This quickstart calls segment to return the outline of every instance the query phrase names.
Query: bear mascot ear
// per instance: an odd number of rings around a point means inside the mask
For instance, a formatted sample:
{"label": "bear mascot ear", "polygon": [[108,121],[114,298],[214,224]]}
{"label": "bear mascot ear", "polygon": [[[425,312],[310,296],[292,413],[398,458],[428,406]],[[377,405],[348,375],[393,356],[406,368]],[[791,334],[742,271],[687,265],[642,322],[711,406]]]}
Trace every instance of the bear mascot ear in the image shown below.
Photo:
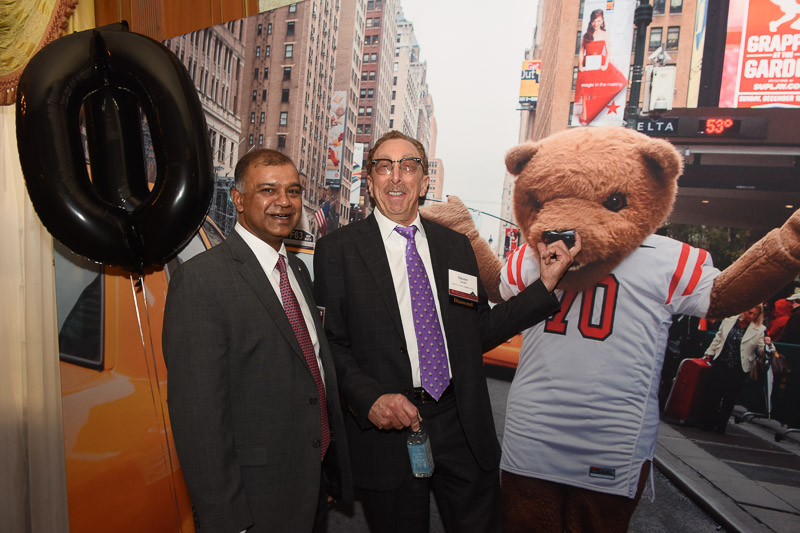
{"label": "bear mascot ear", "polygon": [[663,184],[676,183],[676,178],[683,172],[683,160],[673,146],[669,142],[653,138],[649,138],[640,145],[639,149],[651,174]]}
{"label": "bear mascot ear", "polygon": [[535,142],[528,142],[519,145],[516,147],[508,151],[505,160],[506,167],[509,173],[515,176],[519,176],[527,162],[536,154],[539,148],[539,144]]}

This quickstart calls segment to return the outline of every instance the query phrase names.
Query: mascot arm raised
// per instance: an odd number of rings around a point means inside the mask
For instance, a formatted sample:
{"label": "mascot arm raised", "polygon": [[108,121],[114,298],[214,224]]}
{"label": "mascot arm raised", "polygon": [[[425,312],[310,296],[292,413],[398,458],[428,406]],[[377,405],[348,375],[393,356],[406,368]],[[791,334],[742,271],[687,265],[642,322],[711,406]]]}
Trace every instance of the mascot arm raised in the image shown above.
{"label": "mascot arm raised", "polygon": [[711,318],[722,318],[735,315],[768,299],[791,281],[800,271],[800,210],[798,210],[779,228],[774,229],[748,249],[745,253],[719,275],[715,280],[710,299],[710,305],[707,316]]}
{"label": "mascot arm raised", "polygon": [[502,264],[491,249],[488,243],[481,237],[467,208],[457,196],[449,196],[447,203],[438,203],[432,206],[425,206],[420,209],[422,216],[467,236],[473,248],[479,267],[481,281],[486,291],[488,299],[492,302],[499,303],[503,301],[499,289]]}

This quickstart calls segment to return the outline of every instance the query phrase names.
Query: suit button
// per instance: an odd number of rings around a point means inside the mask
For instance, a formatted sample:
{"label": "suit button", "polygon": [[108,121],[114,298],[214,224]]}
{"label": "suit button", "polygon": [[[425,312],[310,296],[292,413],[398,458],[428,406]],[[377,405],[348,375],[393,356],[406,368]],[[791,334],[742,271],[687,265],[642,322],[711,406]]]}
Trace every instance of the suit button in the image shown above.
{"label": "suit button", "polygon": [[316,405],[318,402],[318,398],[314,397],[312,397],[309,399],[309,403],[312,405]]}
{"label": "suit button", "polygon": [[321,440],[315,438],[312,444],[314,448],[319,448],[321,445]]}
{"label": "suit button", "polygon": [[407,353],[407,348],[405,347],[401,347],[400,352],[403,354],[407,354],[408,352]]}

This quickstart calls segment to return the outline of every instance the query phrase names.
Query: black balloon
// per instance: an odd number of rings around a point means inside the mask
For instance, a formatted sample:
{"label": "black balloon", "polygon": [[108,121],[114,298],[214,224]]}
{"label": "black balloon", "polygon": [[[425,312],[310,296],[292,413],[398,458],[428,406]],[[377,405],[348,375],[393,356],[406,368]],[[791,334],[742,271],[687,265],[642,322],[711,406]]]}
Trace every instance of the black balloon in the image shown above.
{"label": "black balloon", "polygon": [[[33,206],[48,231],[71,250],[92,260],[138,272],[150,266],[165,264],[183,248],[202,224],[212,198],[213,172],[205,119],[194,85],[184,67],[166,47],[150,38],[123,30],[124,26],[118,25],[68,35],[50,43],[32,58],[21,77],[17,95],[17,141],[23,173]],[[156,175],[152,191],[148,185],[143,149],[140,108],[148,123],[156,162]],[[91,172],[87,168],[80,126],[83,107]]]}

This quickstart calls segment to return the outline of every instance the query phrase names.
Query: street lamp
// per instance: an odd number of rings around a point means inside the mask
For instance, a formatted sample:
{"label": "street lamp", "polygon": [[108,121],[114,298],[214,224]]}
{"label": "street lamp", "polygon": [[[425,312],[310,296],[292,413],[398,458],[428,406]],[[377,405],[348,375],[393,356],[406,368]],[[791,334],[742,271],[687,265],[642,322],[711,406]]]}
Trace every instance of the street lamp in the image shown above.
{"label": "street lamp", "polygon": [[635,128],[637,119],[645,49],[646,35],[646,29],[652,20],[653,8],[649,3],[649,0],[640,0],[634,15],[634,23],[637,29],[632,74],[631,87],[626,114],[627,127],[631,128]]}

